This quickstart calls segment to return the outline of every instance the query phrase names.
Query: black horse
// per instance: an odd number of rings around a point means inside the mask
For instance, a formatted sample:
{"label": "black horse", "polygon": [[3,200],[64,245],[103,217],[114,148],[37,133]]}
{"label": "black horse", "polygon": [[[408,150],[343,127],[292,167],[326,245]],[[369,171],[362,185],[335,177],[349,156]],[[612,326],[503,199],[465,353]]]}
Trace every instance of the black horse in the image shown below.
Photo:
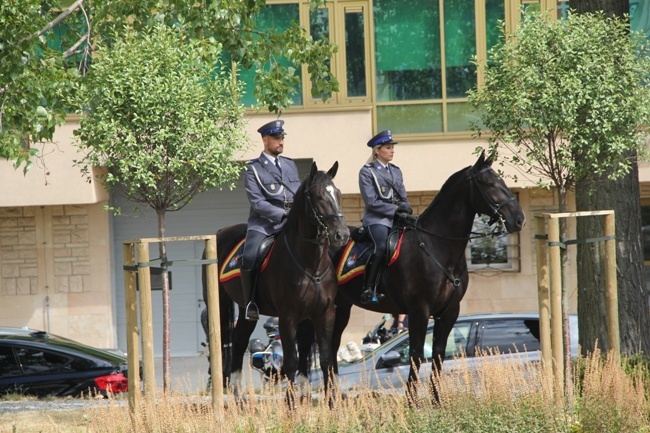
{"label": "black horse", "polygon": [[[428,320],[435,318],[433,352],[433,373],[439,374],[444,358],[447,338],[459,315],[460,303],[466,291],[469,280],[465,252],[476,213],[489,215],[492,223],[500,221],[508,232],[520,231],[525,223],[525,216],[518,202],[502,180],[491,167],[493,160],[482,153],[475,164],[457,172],[449,178],[433,201],[415,222],[408,223],[398,247],[399,254],[383,271],[380,282],[380,291],[386,295],[379,303],[366,305],[360,303],[363,281],[363,273],[347,280],[339,276],[340,282],[336,303],[336,321],[332,346],[334,353],[338,350],[343,332],[349,321],[351,306],[356,305],[368,310],[394,314],[407,313],[409,318],[409,329],[410,357],[412,361],[407,390],[409,397],[413,397],[415,392],[414,384],[418,379],[418,371],[424,357],[423,351]],[[351,260],[343,253],[350,250],[347,245],[334,253],[334,263],[338,263],[339,275],[344,264],[341,260]],[[438,401],[439,397],[435,384],[432,379],[434,398]]]}
{"label": "black horse", "polygon": [[[349,231],[340,208],[340,192],[332,182],[338,169],[338,161],[326,173],[318,170],[314,161],[310,172],[297,191],[285,226],[278,234],[258,273],[255,299],[261,314],[278,317],[284,358],[283,372],[290,384],[294,383],[298,369],[303,378],[307,377],[309,367],[308,362],[311,345],[299,346],[301,362],[299,366],[296,350],[296,336],[298,324],[302,323],[301,332],[311,331],[311,340],[316,337],[318,345],[321,368],[325,377],[330,377],[335,366],[331,346],[335,315],[334,301],[338,286],[335,270],[328,254],[328,246],[339,247],[348,242]],[[241,245],[245,237],[246,224],[238,224],[218,231],[217,236],[222,344],[225,381],[234,388],[235,395],[239,396],[243,358],[248,342],[257,322],[244,320],[242,288],[239,273],[241,258]],[[233,301],[239,304],[239,319],[235,322]],[[204,266],[203,295],[207,300],[207,289]],[[291,385],[287,395],[290,405],[294,404]]]}

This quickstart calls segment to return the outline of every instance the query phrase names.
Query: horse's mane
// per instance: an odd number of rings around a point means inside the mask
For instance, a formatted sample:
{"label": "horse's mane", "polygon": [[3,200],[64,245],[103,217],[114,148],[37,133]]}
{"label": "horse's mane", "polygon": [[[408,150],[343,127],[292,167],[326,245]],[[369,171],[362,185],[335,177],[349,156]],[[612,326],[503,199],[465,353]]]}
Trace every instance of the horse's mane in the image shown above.
{"label": "horse's mane", "polygon": [[453,188],[452,187],[458,183],[459,178],[465,174],[472,166],[468,166],[458,171],[450,176],[445,182],[441,188],[440,191],[429,205],[422,214],[424,214],[428,212],[435,207],[443,203],[447,200],[457,200],[457,196],[446,193]]}

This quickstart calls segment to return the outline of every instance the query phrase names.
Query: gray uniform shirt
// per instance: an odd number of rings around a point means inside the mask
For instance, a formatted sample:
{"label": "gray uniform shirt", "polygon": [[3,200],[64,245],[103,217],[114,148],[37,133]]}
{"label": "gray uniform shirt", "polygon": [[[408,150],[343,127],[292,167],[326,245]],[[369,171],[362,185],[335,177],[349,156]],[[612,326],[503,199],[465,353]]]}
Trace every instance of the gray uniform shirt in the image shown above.
{"label": "gray uniform shirt", "polygon": [[244,176],[244,183],[248,199],[251,206],[248,221],[248,230],[254,230],[269,235],[277,233],[283,226],[286,220],[282,218],[293,200],[294,193],[298,190],[300,183],[298,170],[294,162],[289,158],[278,156],[281,169],[281,173],[269,159],[262,153],[259,157],[248,162]]}
{"label": "gray uniform shirt", "polygon": [[392,228],[394,216],[398,205],[409,205],[401,171],[398,167],[391,163],[388,164],[388,169],[383,166],[378,160],[363,165],[359,173],[359,184],[360,192],[365,204],[364,212],[361,223],[365,226],[375,224],[380,224]]}

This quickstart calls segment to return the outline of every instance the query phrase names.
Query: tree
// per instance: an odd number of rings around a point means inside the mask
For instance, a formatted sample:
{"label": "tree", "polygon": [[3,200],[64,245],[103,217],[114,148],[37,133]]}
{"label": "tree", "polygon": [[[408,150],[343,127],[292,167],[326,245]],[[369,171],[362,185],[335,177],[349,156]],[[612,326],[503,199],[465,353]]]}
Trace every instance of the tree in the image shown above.
{"label": "tree", "polygon": [[[470,93],[470,99],[480,113],[484,128],[491,132],[488,141],[492,150],[502,152],[501,161],[515,165],[527,176],[534,176],[542,186],[552,185],[557,192],[560,213],[567,208],[567,192],[578,183],[592,182],[596,179],[618,179],[635,168],[627,156],[643,142],[644,134],[636,127],[650,120],[650,93],[644,85],[645,75],[650,66],[650,58],[640,55],[644,43],[638,38],[630,38],[626,28],[620,20],[605,17],[601,14],[570,15],[564,20],[552,20],[548,14],[527,14],[517,30],[491,51],[485,69],[485,86]],[[568,286],[565,275],[563,279],[564,298]],[[566,239],[565,228],[561,232]],[[565,324],[567,312],[564,308]]]}
{"label": "tree", "polygon": [[[578,182],[576,186],[576,206],[578,210],[614,209],[616,219],[617,261],[617,283],[619,295],[619,325],[621,340],[621,351],[625,354],[650,353],[650,335],[646,332],[650,327],[650,314],[648,310],[648,293],[645,282],[643,264],[643,252],[641,236],[641,215],[638,171],[637,166],[638,153],[634,147],[626,153],[632,167],[627,174],[615,180],[602,177],[592,182]],[[604,322],[605,315],[604,296],[604,271],[601,266],[603,251],[596,243],[578,246],[578,306],[578,311],[580,318],[580,343],[584,350],[592,351],[597,340],[599,347],[606,349],[610,346]],[[629,25],[626,16],[630,10],[629,0],[603,0],[597,1],[571,0],[570,5],[578,13],[587,13],[601,11],[608,16],[619,17],[622,25]],[[579,238],[596,238],[602,230],[594,219],[584,219],[578,222],[577,231]],[[598,192],[594,194],[594,185],[598,187]],[[640,125],[640,122],[633,122],[631,126]]]}
{"label": "tree", "polygon": [[[0,3],[0,157],[14,161],[15,166],[28,170],[36,157],[45,153],[38,150],[36,144],[43,148],[52,138],[56,127],[65,121],[66,113],[75,110],[68,99],[74,85],[82,81],[92,64],[91,56],[96,46],[109,44],[115,36],[130,29],[140,30],[159,22],[178,28],[189,38],[203,40],[222,47],[224,55],[241,67],[255,69],[255,94],[261,106],[278,113],[287,109],[301,80],[297,72],[299,65],[307,64],[312,82],[312,93],[326,98],[338,89],[338,83],[329,69],[329,60],[337,48],[325,39],[315,41],[295,22],[286,31],[278,32],[272,29],[261,31],[256,26],[256,20],[266,0],[229,0],[196,2],[187,0],[126,0],[122,1],[100,0],[77,0],[67,8],[59,9],[60,0],[7,0]],[[312,8],[322,4],[326,0],[310,0]]]}
{"label": "tree", "polygon": [[[161,25],[139,31],[130,30],[118,36],[109,47],[101,47],[87,79],[78,92],[83,109],[80,128],[74,132],[85,155],[79,162],[88,177],[96,176],[91,168],[101,166],[106,169],[98,175],[107,189],[120,188],[131,201],[147,205],[156,211],[160,238],[166,238],[165,212],[180,210],[197,194],[223,184],[233,184],[241,170],[241,165],[233,160],[235,153],[247,144],[243,123],[244,108],[239,101],[239,87],[218,60],[219,50],[205,41],[188,39],[178,30]],[[169,322],[170,312],[168,282],[166,272],[166,245],[164,241],[159,244],[163,281],[163,348],[169,354]],[[169,358],[164,356],[164,389],[169,389]]]}
{"label": "tree", "polygon": [[[84,35],[65,34],[58,41],[59,47],[54,46],[54,38],[48,38],[53,29],[60,29],[63,25],[62,20],[71,19],[70,14],[79,8],[80,2],[76,2],[65,11],[58,14],[53,13],[57,0],[9,0],[0,3],[0,158],[13,161],[15,167],[23,167],[25,173],[31,168],[33,161],[39,154],[36,143],[51,141],[56,127],[65,121],[67,106],[65,95],[69,94],[77,75],[69,59],[82,47],[85,40]],[[60,51],[60,45],[68,47]]]}

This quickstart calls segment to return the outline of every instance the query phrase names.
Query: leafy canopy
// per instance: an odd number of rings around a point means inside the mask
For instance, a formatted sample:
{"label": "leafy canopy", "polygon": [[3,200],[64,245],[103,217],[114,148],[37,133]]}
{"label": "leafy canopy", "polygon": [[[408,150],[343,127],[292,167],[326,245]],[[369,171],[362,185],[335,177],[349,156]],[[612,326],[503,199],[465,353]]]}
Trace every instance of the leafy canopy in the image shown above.
{"label": "leafy canopy", "polygon": [[548,179],[560,190],[566,191],[578,181],[588,181],[597,177],[619,178],[630,170],[630,161],[626,159],[627,152],[643,143],[646,135],[642,128],[650,119],[650,93],[647,83],[650,59],[642,38],[628,31],[629,27],[620,19],[606,17],[602,14],[570,14],[565,20],[553,20],[545,13],[525,14],[521,24],[513,34],[505,35],[504,42],[491,49],[485,69],[485,86],[470,93],[469,99],[480,113],[482,125],[474,125],[475,131],[487,130],[491,134],[488,139],[492,151],[501,150],[501,160],[519,167],[527,175],[538,176],[539,185],[548,185]]}
{"label": "leafy canopy", "polygon": [[244,108],[239,102],[239,86],[231,77],[229,71],[218,61],[219,53],[218,47],[203,40],[187,39],[180,30],[159,24],[148,29],[124,31],[110,46],[102,46],[86,81],[78,90],[79,99],[85,108],[81,118],[81,128],[74,132],[87,156],[77,162],[88,177],[95,175],[90,167],[105,166],[99,175],[108,189],[120,186],[131,200],[148,205],[157,211],[181,209],[198,193],[225,183],[233,183],[242,167],[234,161],[233,155],[247,143],[243,125]]}
{"label": "leafy canopy", "polygon": [[15,167],[23,166],[25,173],[32,165],[31,158],[37,155],[37,149],[31,146],[35,143],[52,139],[56,127],[65,121],[67,107],[65,97],[70,91],[76,74],[60,50],[48,43],[47,32],[42,31],[55,15],[50,13],[58,2],[51,0],[7,0],[0,2],[0,158],[12,161]]}
{"label": "leafy canopy", "polygon": [[[297,73],[301,65],[306,64],[311,77],[313,94],[326,98],[338,89],[338,82],[329,70],[329,60],[336,49],[327,39],[315,41],[295,22],[287,30],[279,32],[272,29],[260,31],[255,23],[266,0],[210,0],[204,1],[166,0],[4,0],[0,4],[0,158],[12,160],[16,166],[28,170],[38,153],[34,144],[51,141],[56,127],[65,121],[66,113],[75,111],[74,102],[68,99],[76,85],[83,80],[98,53],[92,53],[100,46],[109,46],[121,33],[133,30],[140,31],[160,22],[175,28],[188,39],[195,39],[220,47],[237,66],[256,70],[255,96],[269,111],[279,113],[289,107],[300,83]],[[310,6],[314,8],[325,3],[325,0],[310,0]]]}

